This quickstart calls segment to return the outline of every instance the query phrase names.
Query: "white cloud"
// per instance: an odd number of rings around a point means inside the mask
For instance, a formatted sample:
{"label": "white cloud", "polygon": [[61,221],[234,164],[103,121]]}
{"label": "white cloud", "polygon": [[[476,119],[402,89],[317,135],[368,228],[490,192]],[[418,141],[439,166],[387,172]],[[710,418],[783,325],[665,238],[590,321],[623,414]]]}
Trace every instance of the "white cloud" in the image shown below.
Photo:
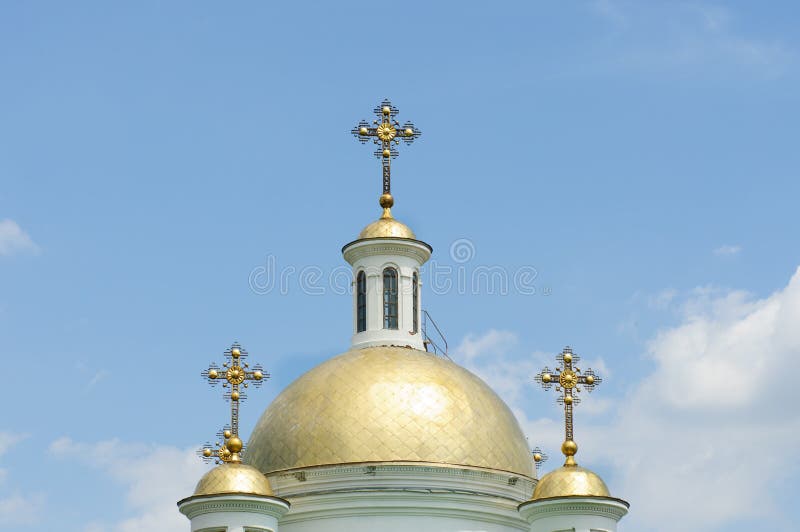
{"label": "white cloud", "polygon": [[629,18],[620,4],[611,0],[596,0],[589,4],[590,8],[604,18],[618,26],[626,26],[629,22]]}
{"label": "white cloud", "polygon": [[590,4],[590,9],[609,25],[613,38],[608,39],[610,48],[602,48],[603,58],[596,58],[597,62],[624,68],[660,73],[669,70],[689,70],[700,73],[725,70],[737,75],[756,74],[772,77],[783,73],[795,60],[795,51],[780,41],[755,38],[738,31],[737,22],[742,19],[735,10],[724,6],[685,2],[661,3],[646,3],[621,0],[599,0]]}
{"label": "white cloud", "polygon": [[184,532],[188,526],[186,518],[178,512],[175,502],[190,495],[195,485],[207,468],[197,458],[193,450],[160,445],[125,443],[115,439],[92,443],[81,443],[64,437],[51,442],[50,452],[57,456],[75,458],[106,473],[125,490],[125,504],[130,516],[115,523],[88,522],[85,531],[100,530],[119,532],[137,532],[144,530],[155,532]]}
{"label": "white cloud", "polygon": [[[481,335],[468,334],[453,352],[453,358],[469,370],[477,374],[496,392],[500,395],[513,411],[526,434],[535,439],[529,442],[531,447],[537,446],[550,449],[559,449],[564,435],[563,421],[545,417],[529,418],[525,408],[529,404],[535,375],[546,366],[553,367],[555,362],[555,353],[536,352],[520,354],[518,336],[512,332],[492,329]],[[583,413],[594,415],[604,413],[612,409],[614,402],[606,398],[594,398],[581,404]],[[594,369],[605,378],[610,378],[611,372],[601,357],[582,361],[581,367]],[[554,395],[552,395],[550,406],[555,413],[559,408]]]}
{"label": "white cloud", "polygon": [[453,353],[453,357],[467,369],[479,375],[499,394],[511,404],[515,404],[522,396],[526,382],[525,378],[532,380],[538,369],[537,363],[545,358],[540,354],[535,354],[521,359],[514,356],[518,342],[518,338],[513,332],[493,329],[482,335],[467,335]]}
{"label": "white cloud", "polygon": [[670,288],[662,290],[658,293],[649,297],[647,303],[650,308],[657,310],[662,310],[668,308],[678,294],[675,289]]}
{"label": "white cloud", "polygon": [[714,248],[713,253],[718,256],[730,256],[737,255],[741,250],[741,246],[737,245],[724,245]]}
{"label": "white cloud", "polygon": [[[10,491],[4,489],[0,494],[0,526],[9,526],[28,525],[37,522],[45,503],[45,495],[41,492],[21,494],[18,490]],[[5,432],[0,432],[0,458],[15,445],[27,439],[28,435]],[[12,483],[6,481],[11,475],[7,469],[0,468],[0,488],[14,487]]]}
{"label": "white cloud", "polygon": [[101,381],[106,379],[110,374],[110,372],[106,370],[101,369],[94,373],[94,375],[87,384],[87,388],[92,388],[97,385]]}
{"label": "white cloud", "polygon": [[[697,288],[681,309],[679,325],[660,331],[647,345],[647,354],[655,366],[626,396],[605,406],[613,413],[606,424],[589,415],[580,420],[581,463],[593,468],[608,467],[613,494],[628,499],[633,507],[624,525],[632,530],[655,531],[675,530],[675,515],[681,515],[680,530],[689,532],[725,529],[757,518],[764,529],[782,529],[790,519],[789,510],[779,504],[800,466],[786,454],[800,447],[800,413],[792,407],[800,402],[800,388],[790,381],[800,370],[800,268],[785,288],[761,300],[741,291],[724,292],[709,288]],[[564,435],[558,411],[544,410],[546,417],[529,418],[531,400],[524,394],[529,368],[525,357],[517,357],[526,369],[515,375],[507,369],[514,359],[474,356],[471,369],[491,382],[500,373],[510,381],[496,389],[510,404],[528,433],[546,450],[557,449]],[[488,339],[472,337],[468,345],[484,345],[483,352],[491,352]],[[580,416],[598,397],[582,402]],[[616,374],[625,375],[625,367],[616,366]],[[542,402],[536,401],[540,416]]]}
{"label": "white cloud", "polygon": [[27,525],[35,523],[39,520],[39,513],[41,512],[45,502],[44,495],[40,493],[29,495],[22,495],[17,493],[6,497],[0,498],[0,525]]}
{"label": "white cloud", "polygon": [[10,448],[15,441],[22,441],[26,436],[22,436],[8,432],[0,432],[0,457],[2,457]]}
{"label": "white cloud", "polygon": [[632,393],[618,411],[618,421],[610,427],[594,427],[593,443],[603,448],[619,474],[619,492],[630,497],[636,509],[631,518],[639,529],[663,530],[679,510],[683,518],[682,530],[710,530],[742,519],[759,518],[768,529],[769,518],[782,515],[773,501],[783,492],[782,483],[797,472],[798,466],[775,450],[776,441],[786,450],[800,446],[800,415],[785,407],[800,401],[798,387],[780,384],[781,376],[795,375],[800,369],[800,329],[800,269],[784,289],[764,299],[756,299],[743,292],[720,293],[700,288],[684,307],[683,323],[659,333],[649,345],[649,354],[657,368]]}
{"label": "white cloud", "polygon": [[0,220],[0,256],[10,256],[22,252],[38,252],[39,248],[25,231],[22,230],[16,222],[10,219]]}

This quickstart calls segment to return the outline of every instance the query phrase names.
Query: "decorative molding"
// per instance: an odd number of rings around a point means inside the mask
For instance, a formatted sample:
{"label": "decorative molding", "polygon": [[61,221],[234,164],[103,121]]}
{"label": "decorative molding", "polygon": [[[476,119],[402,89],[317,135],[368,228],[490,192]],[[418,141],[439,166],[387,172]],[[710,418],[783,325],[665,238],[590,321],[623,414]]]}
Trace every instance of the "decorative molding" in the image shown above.
{"label": "decorative molding", "polygon": [[527,502],[520,505],[519,510],[530,522],[547,517],[575,515],[591,515],[609,518],[619,521],[622,517],[628,513],[628,503],[620,499],[600,497],[594,498],[582,497],[578,499],[572,499],[568,497],[536,500]]}
{"label": "decorative molding", "polygon": [[277,518],[286,513],[290,507],[289,502],[277,497],[246,497],[239,495],[217,495],[211,496],[191,497],[183,500],[178,503],[180,511],[191,520],[200,515],[212,513],[227,512],[240,512],[262,514]]}
{"label": "decorative molding", "polygon": [[293,477],[299,472],[304,473],[305,479],[310,480],[315,478],[339,476],[346,474],[353,474],[385,472],[408,472],[428,474],[433,473],[437,474],[442,473],[453,476],[469,476],[501,483],[512,484],[511,479],[517,479],[535,484],[536,480],[525,475],[509,472],[455,464],[440,464],[428,462],[405,462],[364,462],[345,464],[313,466],[291,470],[285,470],[271,473],[267,473],[268,478],[286,478]]}
{"label": "decorative molding", "polygon": [[431,248],[426,244],[420,241],[403,239],[399,239],[395,241],[388,239],[368,239],[370,240],[356,241],[344,247],[342,251],[345,259],[351,265],[365,257],[371,256],[394,255],[404,256],[413,259],[421,264],[427,261],[431,255]]}
{"label": "decorative molding", "polygon": [[497,497],[479,496],[473,493],[446,493],[435,490],[388,490],[381,493],[363,491],[359,492],[339,493],[311,496],[293,506],[292,511],[280,520],[281,525],[310,521],[341,518],[399,516],[432,518],[439,517],[449,518],[472,522],[490,523],[526,532],[530,530],[528,523],[519,514],[512,502]]}
{"label": "decorative molding", "polygon": [[438,492],[471,493],[477,495],[503,498],[518,504],[528,500],[535,486],[535,479],[513,473],[454,465],[423,463],[388,463],[382,462],[324,466],[285,471],[268,475],[272,487],[279,496],[289,499],[332,493],[344,493],[354,491],[417,490],[434,490]]}

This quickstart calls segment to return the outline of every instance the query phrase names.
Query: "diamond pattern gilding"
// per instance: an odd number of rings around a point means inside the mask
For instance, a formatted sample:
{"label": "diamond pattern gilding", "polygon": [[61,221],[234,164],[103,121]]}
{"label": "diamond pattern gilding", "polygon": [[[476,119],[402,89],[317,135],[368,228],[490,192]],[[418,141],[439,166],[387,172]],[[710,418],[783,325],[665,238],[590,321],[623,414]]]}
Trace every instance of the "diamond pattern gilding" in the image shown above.
{"label": "diamond pattern gilding", "polygon": [[374,347],[351,351],[322,363],[299,378],[282,392],[265,411],[255,427],[247,447],[246,461],[264,473],[318,465],[370,462],[413,461],[472,466],[506,471],[533,477],[532,463],[526,440],[512,412],[494,392],[478,377],[453,362],[417,350],[395,347]]}
{"label": "diamond pattern gilding", "polygon": [[532,499],[568,496],[592,496],[609,497],[610,493],[604,481],[597,475],[591,471],[579,466],[563,466],[541,477],[534,491]]}
{"label": "diamond pattern gilding", "polygon": [[251,494],[269,496],[273,495],[269,482],[265,476],[254,467],[242,464],[232,463],[224,463],[211,470],[203,476],[196,486],[194,494],[195,496],[231,493]]}
{"label": "diamond pattern gilding", "polygon": [[363,229],[359,235],[359,239],[376,238],[388,237],[399,238],[416,239],[415,235],[411,229],[406,225],[393,218],[380,218]]}

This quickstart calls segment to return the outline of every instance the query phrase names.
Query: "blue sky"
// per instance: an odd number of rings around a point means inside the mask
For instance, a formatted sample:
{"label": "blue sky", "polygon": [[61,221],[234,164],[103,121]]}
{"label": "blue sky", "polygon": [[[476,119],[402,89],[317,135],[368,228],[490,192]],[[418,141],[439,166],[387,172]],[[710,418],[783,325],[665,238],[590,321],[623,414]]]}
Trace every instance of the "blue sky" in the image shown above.
{"label": "blue sky", "polygon": [[[800,293],[797,200],[800,184],[797,4],[787,2],[630,2],[459,3],[457,7],[420,2],[307,4],[180,2],[4,2],[0,8],[0,350],[5,375],[0,440],[0,526],[26,530],[183,530],[186,524],[172,505],[205,469],[188,452],[211,437],[226,418],[226,404],[198,376],[235,339],[274,376],[244,404],[242,428],[245,435],[274,396],[302,372],[349,346],[351,301],[326,281],[344,266],[339,249],[379,214],[380,163],[347,132],[386,96],[424,133],[393,165],[394,213],[434,247],[436,266],[471,275],[482,266],[535,272],[534,293],[433,289],[424,275],[423,303],[446,333],[455,359],[485,377],[515,409],[530,439],[553,457],[543,470],[557,466],[560,415],[553,396],[529,383],[531,375],[568,343],[607,379],[578,409],[576,431],[582,464],[601,472],[615,494],[633,502],[622,529],[665,530],[680,511],[683,530],[751,530],[754,523],[787,531],[797,465],[788,457],[800,447],[797,387],[772,380],[800,368]],[[252,276],[272,260],[279,271],[295,268],[285,290],[253,290]],[[463,263],[450,254],[454,242],[468,243],[471,258]]]}

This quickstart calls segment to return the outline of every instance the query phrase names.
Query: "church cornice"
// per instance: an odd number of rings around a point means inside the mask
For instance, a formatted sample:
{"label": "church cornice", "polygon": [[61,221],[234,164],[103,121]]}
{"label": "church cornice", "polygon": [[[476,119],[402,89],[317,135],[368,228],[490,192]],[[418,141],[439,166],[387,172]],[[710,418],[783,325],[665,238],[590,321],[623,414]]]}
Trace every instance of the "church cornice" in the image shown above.
{"label": "church cornice", "polygon": [[365,257],[372,256],[380,256],[384,255],[391,256],[403,256],[411,258],[417,261],[421,264],[425,262],[430,258],[432,251],[432,247],[424,242],[416,240],[400,238],[382,238],[378,239],[367,239],[357,240],[349,243],[342,248],[342,252],[346,261],[351,264]]}
{"label": "church cornice", "polygon": [[519,505],[520,512],[526,516],[529,521],[555,516],[584,515],[592,515],[612,518],[617,521],[627,514],[629,506],[628,502],[621,499],[610,497],[591,497],[567,496],[533,500]]}

